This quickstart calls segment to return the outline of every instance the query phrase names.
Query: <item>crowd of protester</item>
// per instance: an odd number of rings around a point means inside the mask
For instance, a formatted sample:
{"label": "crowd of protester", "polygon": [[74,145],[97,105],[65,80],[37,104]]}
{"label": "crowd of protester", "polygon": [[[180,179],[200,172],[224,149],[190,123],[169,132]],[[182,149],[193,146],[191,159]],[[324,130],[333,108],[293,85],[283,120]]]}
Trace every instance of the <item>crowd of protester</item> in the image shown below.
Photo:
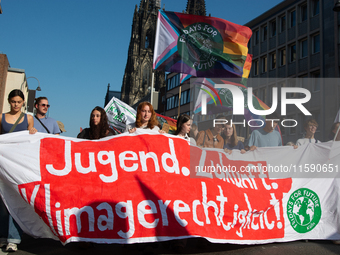
{"label": "crowd of protester", "polygon": [[[219,123],[205,130],[199,131],[197,124],[193,122],[189,115],[183,114],[177,118],[177,131],[173,134],[186,140],[191,145],[196,145],[203,148],[210,148],[223,149],[226,153],[231,154],[233,150],[239,150],[241,154],[254,150],[258,147],[265,147],[282,146],[282,139],[280,134],[276,129],[280,119],[277,115],[272,114],[265,119],[274,119],[274,121],[269,120],[265,121],[265,126],[253,131],[250,136],[247,144],[244,144],[239,138],[237,134],[235,125],[223,115],[217,116],[217,119],[225,120],[224,124]],[[35,104],[36,113],[34,117],[24,113],[21,110],[25,102],[24,94],[17,89],[10,92],[8,96],[8,101],[10,105],[10,111],[0,115],[0,133],[3,134],[25,130],[29,130],[30,135],[39,132],[43,132],[57,135],[66,131],[62,125],[53,119],[46,116],[49,106],[47,97],[41,97],[36,99]],[[22,231],[16,222],[12,218],[2,200],[0,198],[0,247],[6,246],[6,251],[17,251],[17,245],[21,242]],[[104,109],[98,106],[90,112],[89,128],[82,129],[77,138],[92,140],[99,139],[117,134],[115,129],[109,126],[108,118]],[[125,132],[134,133],[138,129],[143,129],[153,131],[164,134],[151,103],[147,102],[143,102],[138,105],[135,123],[126,126]],[[305,133],[303,137],[297,140],[296,143],[288,142],[286,145],[297,147],[310,143],[321,143],[314,137],[319,123],[314,119],[308,119],[304,124]],[[340,141],[340,132],[338,132],[340,122],[335,122],[330,129],[329,139],[337,141]],[[172,243],[174,247],[180,250],[186,245],[186,240],[181,240]]]}

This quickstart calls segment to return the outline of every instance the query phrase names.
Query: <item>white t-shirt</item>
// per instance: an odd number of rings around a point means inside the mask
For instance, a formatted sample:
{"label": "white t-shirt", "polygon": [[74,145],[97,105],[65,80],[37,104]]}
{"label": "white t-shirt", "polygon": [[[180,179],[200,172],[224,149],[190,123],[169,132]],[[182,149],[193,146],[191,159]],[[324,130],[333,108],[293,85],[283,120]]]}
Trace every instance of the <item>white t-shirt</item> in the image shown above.
{"label": "white t-shirt", "polygon": [[302,139],[298,139],[296,143],[297,146],[299,146],[309,143],[320,143],[320,141],[313,138],[314,139],[308,138],[300,138]]}
{"label": "white t-shirt", "polygon": [[[126,125],[125,131],[123,132],[128,132],[129,130],[135,128],[135,126],[136,128],[135,123],[131,123],[133,124]],[[144,127],[138,127],[141,129],[147,129],[155,131],[159,131],[160,130],[158,126],[155,126],[151,129],[146,126]]]}
{"label": "white t-shirt", "polygon": [[193,140],[193,138],[188,136],[188,134],[186,134],[185,137],[179,136],[182,138],[188,141],[190,145],[195,145],[196,147],[196,142],[194,138]]}

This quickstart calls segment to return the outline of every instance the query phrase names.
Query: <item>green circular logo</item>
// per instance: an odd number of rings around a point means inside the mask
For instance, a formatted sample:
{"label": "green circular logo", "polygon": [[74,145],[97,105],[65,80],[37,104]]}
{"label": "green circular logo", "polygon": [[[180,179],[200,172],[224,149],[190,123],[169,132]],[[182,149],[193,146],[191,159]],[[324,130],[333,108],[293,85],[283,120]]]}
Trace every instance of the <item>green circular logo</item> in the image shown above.
{"label": "green circular logo", "polygon": [[216,61],[218,60],[218,56],[223,55],[223,39],[219,31],[215,28],[209,24],[205,23],[195,23],[181,30],[181,34],[178,38],[177,47],[180,55],[184,63],[197,70],[204,71],[208,70],[214,67]]}
{"label": "green circular logo", "polygon": [[305,188],[301,188],[293,192],[289,198],[287,205],[287,215],[291,225],[296,232],[301,233],[305,233],[310,231],[319,223],[321,216],[321,206],[319,198],[316,193],[309,189]]}

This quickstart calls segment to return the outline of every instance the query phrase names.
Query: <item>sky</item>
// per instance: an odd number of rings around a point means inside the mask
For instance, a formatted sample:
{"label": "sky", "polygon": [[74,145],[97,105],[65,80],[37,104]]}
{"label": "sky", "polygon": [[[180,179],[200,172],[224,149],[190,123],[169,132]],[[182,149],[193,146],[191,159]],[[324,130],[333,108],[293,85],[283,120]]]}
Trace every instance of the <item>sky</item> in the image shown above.
{"label": "sky", "polygon": [[[80,130],[89,126],[89,120],[92,109],[97,105],[103,107],[108,84],[110,83],[110,89],[120,91],[122,84],[131,34],[131,29],[134,10],[136,5],[140,6],[140,0],[127,0],[123,1],[113,0],[2,0],[1,4],[3,12],[0,16],[0,53],[6,54],[12,68],[24,69],[27,77],[36,77],[40,83],[41,91],[37,91],[36,97],[45,96],[49,99],[50,108],[47,115],[64,123],[66,131],[62,136],[76,137]],[[221,18],[242,25],[246,23],[283,1],[281,0],[240,0],[236,1],[218,0],[206,0],[206,10],[211,16]],[[167,11],[181,12],[186,9],[187,0],[161,0],[161,6]],[[36,89],[39,82],[35,79],[31,78],[27,80],[29,89]]]}

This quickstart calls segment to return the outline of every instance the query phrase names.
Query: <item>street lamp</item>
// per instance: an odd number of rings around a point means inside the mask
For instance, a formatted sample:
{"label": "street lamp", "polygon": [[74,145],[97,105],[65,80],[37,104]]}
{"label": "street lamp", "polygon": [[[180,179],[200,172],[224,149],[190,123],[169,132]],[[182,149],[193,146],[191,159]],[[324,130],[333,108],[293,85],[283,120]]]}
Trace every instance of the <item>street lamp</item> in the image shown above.
{"label": "street lamp", "polygon": [[37,86],[36,91],[41,91],[40,85],[40,81],[35,77],[31,76],[32,77],[27,77],[26,80],[27,82],[27,79],[32,78],[36,79],[38,82],[38,88]]}

